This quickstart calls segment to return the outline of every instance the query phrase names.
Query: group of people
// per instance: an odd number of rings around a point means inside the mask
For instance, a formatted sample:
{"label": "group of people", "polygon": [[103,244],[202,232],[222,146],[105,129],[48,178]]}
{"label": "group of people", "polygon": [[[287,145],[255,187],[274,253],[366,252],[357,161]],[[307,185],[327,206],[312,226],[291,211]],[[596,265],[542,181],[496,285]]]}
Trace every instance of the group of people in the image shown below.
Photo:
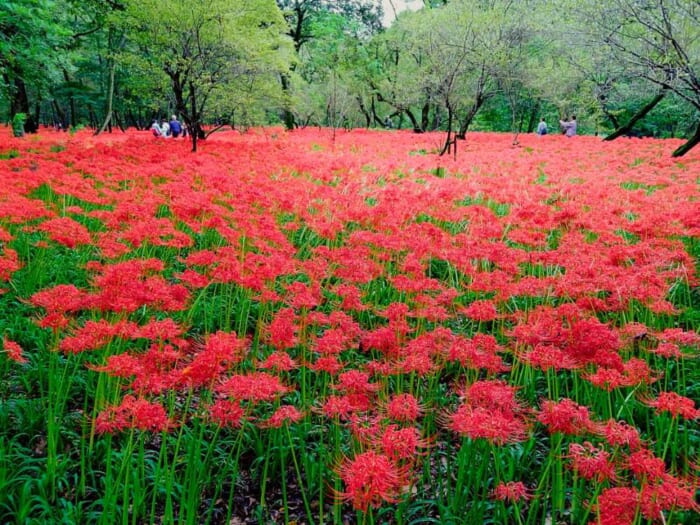
{"label": "group of people", "polygon": [[152,133],[155,137],[170,138],[177,138],[180,136],[187,137],[187,130],[186,125],[178,120],[176,115],[172,115],[170,122],[163,118],[159,124],[158,119],[154,119],[150,128]]}
{"label": "group of people", "polygon": [[[576,135],[577,131],[577,125],[576,116],[572,115],[570,119],[561,120],[559,121],[561,132],[568,137],[572,137]],[[548,131],[547,123],[543,117],[539,123],[536,132],[538,136],[547,135]]]}

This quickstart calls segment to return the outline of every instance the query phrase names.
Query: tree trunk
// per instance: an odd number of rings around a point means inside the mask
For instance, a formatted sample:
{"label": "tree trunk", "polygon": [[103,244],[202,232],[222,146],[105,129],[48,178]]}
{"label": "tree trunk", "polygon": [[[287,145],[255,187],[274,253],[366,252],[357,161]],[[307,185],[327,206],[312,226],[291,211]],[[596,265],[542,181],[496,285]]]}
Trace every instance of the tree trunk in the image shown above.
{"label": "tree trunk", "polygon": [[611,141],[630,132],[634,125],[650,112],[666,95],[666,91],[662,90],[650,101],[633,115],[631,119],[624,125],[615,130],[613,133],[605,137],[604,141]]}
{"label": "tree trunk", "polygon": [[471,123],[478,112],[483,103],[483,98],[478,95],[474,103],[470,108],[465,117],[461,122],[459,131],[457,135],[457,139],[464,140],[466,137],[466,133]]}
{"label": "tree trunk", "polygon": [[446,138],[445,143],[440,153],[440,157],[441,156],[452,151],[452,148],[454,148],[454,154],[455,160],[457,153],[457,143],[456,141],[457,137],[452,138],[453,116],[453,112],[451,107],[448,103],[447,107],[448,113],[448,119],[447,134]]}
{"label": "tree trunk", "polygon": [[421,129],[424,131],[428,129],[429,125],[430,107],[430,105],[427,101],[423,106],[421,110]]}
{"label": "tree trunk", "polygon": [[38,129],[38,125],[33,116],[30,108],[26,85],[23,79],[18,76],[15,76],[14,81],[14,89],[12,93],[10,110],[12,116],[18,113],[23,113],[27,116],[24,125],[24,131],[28,133],[35,133]]}
{"label": "tree trunk", "polygon": [[420,126],[415,116],[410,109],[408,109],[404,110],[404,112],[408,117],[413,127],[413,131],[416,133],[423,133],[424,131]]}
{"label": "tree trunk", "polygon": [[[109,125],[111,133],[111,122],[113,114],[113,100],[115,81],[116,60],[112,56],[110,59],[109,80],[107,94],[107,104],[105,120],[100,128],[94,134],[98,135],[103,132]],[[125,43],[127,37],[123,36],[118,49],[121,49]]]}
{"label": "tree trunk", "polygon": [[678,148],[672,153],[672,157],[680,157],[686,154],[700,142],[700,121],[693,136],[685,143]]}
{"label": "tree trunk", "polygon": [[[285,106],[283,109],[283,121],[287,130],[290,131],[295,128],[295,119],[294,115],[285,102]],[[285,74],[281,74],[281,83],[283,92],[285,96],[288,96],[290,88],[289,77]]]}
{"label": "tree trunk", "polygon": [[191,104],[192,112],[190,127],[190,133],[192,144],[192,152],[197,152],[197,142],[202,130],[199,121],[196,100],[196,91],[193,82],[190,80],[189,87],[189,96]]}

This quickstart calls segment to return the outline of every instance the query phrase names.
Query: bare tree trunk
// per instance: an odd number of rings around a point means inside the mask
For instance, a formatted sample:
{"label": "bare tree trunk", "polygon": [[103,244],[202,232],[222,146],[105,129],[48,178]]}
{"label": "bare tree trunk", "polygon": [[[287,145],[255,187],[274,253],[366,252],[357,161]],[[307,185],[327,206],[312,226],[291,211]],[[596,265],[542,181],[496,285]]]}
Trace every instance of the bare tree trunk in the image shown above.
{"label": "bare tree trunk", "polygon": [[666,95],[666,91],[662,90],[650,101],[633,115],[631,119],[624,125],[615,130],[613,133],[605,137],[604,141],[611,141],[630,132],[634,125],[648,114]]}
{"label": "bare tree trunk", "polygon": [[672,154],[673,157],[680,157],[684,155],[700,143],[700,121],[693,136],[685,143],[675,150]]}
{"label": "bare tree trunk", "polygon": [[[116,60],[111,56],[110,61],[109,80],[107,98],[107,107],[105,119],[102,125],[95,133],[96,136],[103,132],[110,124],[113,114],[113,100],[115,81]],[[127,37],[123,36],[117,49],[121,49],[125,43]],[[111,133],[111,126],[110,131]]]}

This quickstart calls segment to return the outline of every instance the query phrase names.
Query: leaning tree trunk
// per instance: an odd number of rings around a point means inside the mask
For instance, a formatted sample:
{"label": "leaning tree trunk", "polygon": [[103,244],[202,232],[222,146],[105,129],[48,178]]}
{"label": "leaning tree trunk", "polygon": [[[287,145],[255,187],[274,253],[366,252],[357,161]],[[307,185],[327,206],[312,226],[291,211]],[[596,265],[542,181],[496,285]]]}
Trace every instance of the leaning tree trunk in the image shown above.
{"label": "leaning tree trunk", "polygon": [[685,143],[675,150],[672,154],[673,157],[680,157],[684,155],[697,145],[700,143],[700,121],[693,136]]}
{"label": "leaning tree trunk", "polygon": [[666,91],[662,90],[650,101],[638,111],[632,117],[626,124],[620,127],[611,134],[606,137],[603,141],[611,141],[630,132],[635,124],[647,115],[666,95]]}
{"label": "leaning tree trunk", "polygon": [[[109,82],[108,86],[107,109],[105,119],[102,125],[94,134],[98,135],[103,132],[109,125],[111,133],[111,125],[110,125],[113,115],[113,100],[115,81],[116,60],[113,56],[110,59]],[[118,49],[121,49],[124,45],[126,41],[126,37],[122,36]]]}

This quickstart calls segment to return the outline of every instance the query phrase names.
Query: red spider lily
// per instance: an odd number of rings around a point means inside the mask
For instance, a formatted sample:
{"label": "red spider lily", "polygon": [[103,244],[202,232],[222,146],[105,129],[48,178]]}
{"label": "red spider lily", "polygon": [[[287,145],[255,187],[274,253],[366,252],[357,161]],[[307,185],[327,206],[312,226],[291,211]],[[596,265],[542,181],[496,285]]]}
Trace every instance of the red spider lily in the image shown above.
{"label": "red spider lily", "polygon": [[281,428],[282,426],[291,424],[299,421],[304,418],[304,413],[293,406],[289,405],[280,406],[267,420],[261,422],[259,426],[262,428]]}
{"label": "red spider lily", "polygon": [[258,365],[258,369],[267,369],[274,370],[278,372],[287,372],[298,367],[298,365],[294,359],[286,353],[282,352],[274,352],[267,357],[263,362]]}
{"label": "red spider lily", "polygon": [[255,372],[248,374],[235,374],[221,383],[216,387],[216,391],[237,400],[247,400],[252,402],[271,401],[288,392],[289,388],[282,383],[278,377],[262,372]]}
{"label": "red spider lily", "polygon": [[11,340],[7,339],[7,337],[3,337],[3,351],[7,354],[8,358],[17,363],[22,364],[28,362],[27,358],[23,356],[23,350],[19,344]]}
{"label": "red spider lily", "polygon": [[595,432],[604,437],[609,445],[613,447],[618,447],[625,446],[634,451],[640,449],[642,445],[641,438],[637,429],[624,421],[617,421],[610,419],[603,425],[598,425]]}
{"label": "red spider lily", "polygon": [[88,307],[88,294],[80,290],[73,285],[58,285],[54,287],[37,292],[31,296],[30,301],[33,305],[43,308],[48,315],[55,314],[63,314],[77,311]]}
{"label": "red spider lily", "polygon": [[407,393],[393,395],[385,405],[385,409],[388,417],[394,421],[410,423],[415,422],[424,410],[416,398],[412,395]]}
{"label": "red spider lily", "polygon": [[20,262],[16,251],[6,247],[3,247],[0,256],[0,282],[10,281],[13,273],[22,268],[22,263]]}
{"label": "red spider lily", "polygon": [[561,370],[573,370],[581,367],[579,363],[571,356],[561,349],[553,345],[541,344],[536,344],[532,350],[525,352],[517,352],[518,358],[534,368],[545,371],[552,370],[556,371]]}
{"label": "red spider lily", "polygon": [[695,402],[691,399],[680,395],[674,392],[660,392],[657,399],[643,399],[644,403],[649,406],[655,408],[658,413],[664,412],[668,412],[675,418],[679,416],[691,420],[696,419],[700,417],[700,409],[695,409]]}
{"label": "red spider lily", "polygon": [[395,465],[387,456],[371,451],[367,451],[343,462],[338,469],[338,473],[345,486],[345,490],[339,494],[340,498],[351,502],[356,510],[367,511],[369,507],[379,507],[383,503],[392,503],[397,501],[406,482],[407,474],[405,470]]}
{"label": "red spider lily", "polygon": [[631,453],[627,456],[626,461],[627,468],[641,481],[656,480],[663,478],[666,473],[666,465],[662,458],[656,457],[653,452],[647,449],[642,449]]}
{"label": "red spider lily", "polygon": [[512,482],[501,482],[492,491],[491,496],[493,499],[503,501],[508,501],[512,503],[516,503],[522,500],[528,500],[533,496],[523,482]]}
{"label": "red spider lily", "polygon": [[460,310],[461,313],[473,320],[483,322],[488,321],[492,321],[498,318],[498,311],[494,302],[492,301],[480,300],[482,301],[475,301]]}
{"label": "red spider lily", "polygon": [[150,402],[145,399],[127,395],[122,401],[120,405],[109,407],[98,414],[95,423],[95,432],[100,433],[113,433],[131,429],[156,432],[167,430],[172,427],[172,421],[168,418],[164,408],[160,404]]}
{"label": "red spider lily", "polygon": [[609,453],[602,449],[597,448],[589,442],[585,442],[583,445],[576,443],[570,444],[568,456],[572,462],[571,467],[580,476],[587,480],[594,480],[599,483],[608,480],[615,480],[616,476],[615,464],[611,461]]}
{"label": "red spider lily", "polygon": [[472,439],[484,439],[496,445],[501,445],[523,441],[527,439],[529,427],[527,422],[517,417],[512,413],[467,405],[462,405],[449,418],[448,428],[459,435],[468,437]]}
{"label": "red spider lily", "polygon": [[568,435],[581,435],[595,430],[595,425],[590,419],[588,408],[583,406],[579,405],[570,399],[564,398],[559,403],[549,400],[542,400],[540,411],[537,416],[537,420],[548,428],[550,433],[560,433]]}
{"label": "red spider lily", "polygon": [[599,495],[596,507],[598,514],[598,518],[595,522],[590,522],[589,525],[633,525],[637,517],[639,510],[640,495],[637,489],[630,487],[614,487],[603,489]]}
{"label": "red spider lily", "polygon": [[647,519],[654,520],[659,518],[664,511],[679,510],[687,510],[697,514],[700,510],[700,506],[696,501],[698,486],[698,480],[682,480],[667,474],[663,478],[652,483],[644,484],[641,489],[640,497],[640,501],[642,513]]}
{"label": "red spider lily", "polygon": [[472,339],[461,337],[455,337],[445,355],[449,361],[458,361],[460,365],[470,369],[478,370],[483,369],[492,374],[508,371],[509,368],[497,354],[502,348],[493,336],[485,334],[475,334]]}
{"label": "red spider lily", "polygon": [[336,389],[349,394],[359,394],[368,395],[373,393],[380,389],[381,385],[377,383],[369,383],[369,374],[358,370],[349,370],[338,375],[338,382],[335,386]]}
{"label": "red spider lily", "polygon": [[348,420],[354,415],[369,411],[371,407],[370,398],[364,394],[351,394],[347,395],[339,396],[332,395],[327,398],[323,404],[321,411],[326,417],[333,418],[339,418],[343,420]]}
{"label": "red spider lily", "polygon": [[283,308],[276,313],[274,318],[268,327],[268,333],[266,341],[277,349],[282,350],[293,348],[297,343],[296,330],[297,318],[292,308]]}
{"label": "red spider lily", "polygon": [[241,405],[239,401],[223,400],[218,400],[208,407],[208,414],[211,421],[220,426],[224,427],[239,428],[245,420],[245,410]]}
{"label": "red spider lily", "polygon": [[388,425],[377,439],[375,445],[388,457],[394,461],[403,461],[412,462],[416,460],[417,456],[421,454],[420,450],[426,448],[430,445],[430,441],[420,437],[420,432],[417,428],[413,427],[400,428],[396,425]]}
{"label": "red spider lily", "polygon": [[324,372],[329,374],[334,375],[338,374],[343,368],[343,364],[334,356],[330,356],[326,357],[321,357],[316,360],[312,365],[308,365],[310,369],[316,372]]}
{"label": "red spider lily", "polygon": [[60,217],[47,220],[40,224],[36,229],[48,233],[50,239],[69,248],[74,248],[79,245],[85,245],[90,244],[92,240],[89,232],[86,227],[74,220],[68,217]]}

